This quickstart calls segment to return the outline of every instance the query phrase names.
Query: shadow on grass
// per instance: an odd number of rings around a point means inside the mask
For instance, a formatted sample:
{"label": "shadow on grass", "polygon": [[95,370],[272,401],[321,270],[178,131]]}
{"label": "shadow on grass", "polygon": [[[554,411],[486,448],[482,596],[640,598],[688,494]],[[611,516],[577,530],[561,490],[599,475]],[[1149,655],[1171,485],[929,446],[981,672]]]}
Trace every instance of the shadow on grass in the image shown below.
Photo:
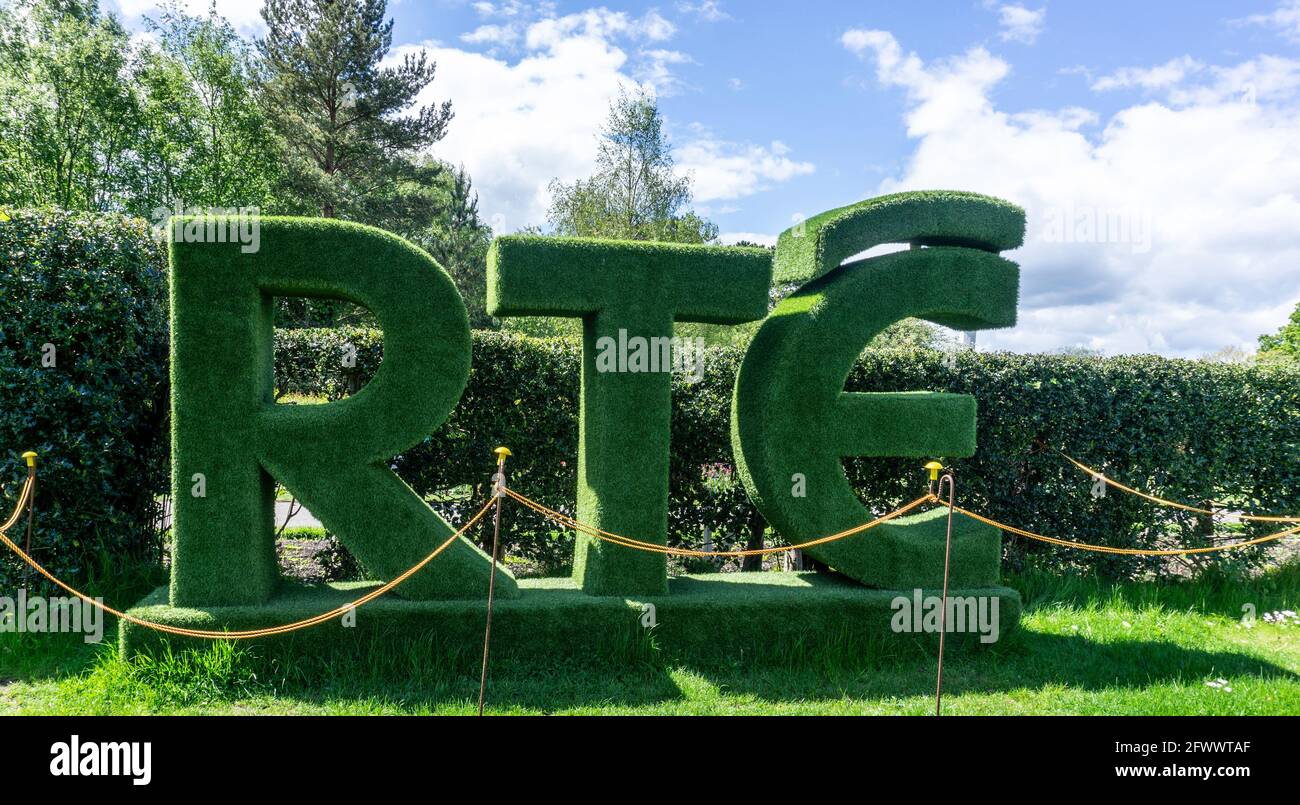
{"label": "shadow on grass", "polygon": [[101,643],[86,644],[81,634],[64,634],[0,633],[0,685],[16,680],[33,682],[57,679],[86,671],[92,667],[105,652],[116,652],[116,630],[107,627]]}
{"label": "shadow on grass", "polygon": [[[1085,690],[1139,689],[1165,682],[1199,683],[1217,677],[1253,676],[1262,679],[1300,681],[1300,676],[1279,665],[1246,654],[1229,651],[1188,648],[1167,641],[1096,641],[1084,637],[1046,634],[1021,629],[1003,645],[993,649],[948,654],[945,664],[945,694],[992,693],[1056,686]],[[795,697],[871,699],[934,695],[936,663],[934,655],[917,651],[895,660],[856,669],[842,668],[823,673],[802,673],[793,678],[778,669],[733,670],[699,669],[712,682],[734,692],[774,701]]]}
{"label": "shadow on grass", "polygon": [[[262,696],[323,707],[346,701],[372,702],[403,712],[433,710],[473,713],[477,704],[479,646],[440,647],[432,636],[400,648],[371,649],[347,658],[307,658],[285,662],[268,661],[251,651],[227,645],[195,659],[159,658],[144,664],[115,657],[113,629],[107,631],[104,646],[85,645],[78,635],[0,635],[0,682],[58,680],[98,673],[109,688],[146,696],[158,710]],[[687,699],[674,670],[685,669],[726,692],[772,702],[855,699],[862,701],[932,695],[936,658],[930,640],[890,637],[868,643],[848,643],[818,633],[809,642],[759,662],[747,657],[701,663],[664,658],[650,640],[626,645],[617,655],[564,659],[565,647],[556,646],[556,657],[527,659],[510,657],[508,645],[495,644],[487,700],[494,711],[526,710],[548,712],[604,706],[623,708],[654,707]],[[1058,634],[1019,628],[990,648],[950,647],[945,669],[945,691],[950,695],[1062,687],[1081,690],[1136,690],[1163,683],[1197,684],[1220,676],[1297,682],[1300,675],[1241,649],[1188,646],[1188,640],[1095,639],[1079,634]],[[1238,596],[1254,591],[1264,607],[1294,602],[1289,582],[1269,590],[1245,590],[1237,584],[1208,590],[1202,585],[1164,591],[1082,581],[1028,590],[1032,609],[1064,606],[1085,611],[1105,609],[1119,600],[1135,608],[1150,606],[1198,614],[1229,608]]]}
{"label": "shadow on grass", "polygon": [[[660,665],[638,660],[619,665],[604,661],[543,662],[504,659],[493,663],[487,698],[492,711],[521,710],[551,712],[603,706],[640,707],[668,704],[686,698],[671,670],[679,668],[693,672],[728,693],[774,702],[846,698],[868,700],[932,695],[936,660],[919,642],[903,650],[871,653],[860,663],[847,663],[842,655],[827,664],[816,656],[797,666],[697,666],[687,663]],[[1103,642],[1077,636],[1054,635],[1020,630],[995,649],[956,651],[945,665],[945,691],[950,695],[965,693],[994,693],[1054,686],[1085,690],[1138,689],[1165,682],[1195,683],[1222,676],[1298,681],[1300,676],[1276,664],[1240,653],[1185,647],[1162,641]],[[332,673],[323,679],[310,672],[298,679],[280,679],[275,695],[318,706],[349,699],[380,702],[400,711],[439,710],[472,713],[476,709],[479,675],[439,664],[437,669],[412,667],[405,677]],[[290,670],[290,678],[307,669]]]}

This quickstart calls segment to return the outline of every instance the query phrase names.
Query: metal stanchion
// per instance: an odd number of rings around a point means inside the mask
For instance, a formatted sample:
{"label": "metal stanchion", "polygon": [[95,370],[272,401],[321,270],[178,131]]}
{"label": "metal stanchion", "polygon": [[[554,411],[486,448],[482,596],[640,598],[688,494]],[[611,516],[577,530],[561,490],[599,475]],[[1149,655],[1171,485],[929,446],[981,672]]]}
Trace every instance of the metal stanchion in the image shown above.
{"label": "metal stanchion", "polygon": [[495,503],[494,520],[494,530],[486,614],[486,618],[478,711],[478,715],[482,716],[484,712],[485,692],[488,667],[496,569],[499,556],[499,536],[501,511],[505,485],[504,469],[506,458],[513,454],[508,448],[501,446],[493,450],[498,457],[497,471],[493,478]]}
{"label": "metal stanchion", "polygon": [[[939,646],[936,685],[936,701],[935,716],[941,715],[941,700],[946,628],[946,619],[951,553],[952,531],[955,506],[955,481],[951,470],[946,471],[941,478],[938,473],[944,469],[939,462],[930,462],[925,466],[930,472],[932,493],[942,502],[940,497],[945,481],[948,486],[948,510],[940,620]],[[935,485],[937,479],[937,492]]]}

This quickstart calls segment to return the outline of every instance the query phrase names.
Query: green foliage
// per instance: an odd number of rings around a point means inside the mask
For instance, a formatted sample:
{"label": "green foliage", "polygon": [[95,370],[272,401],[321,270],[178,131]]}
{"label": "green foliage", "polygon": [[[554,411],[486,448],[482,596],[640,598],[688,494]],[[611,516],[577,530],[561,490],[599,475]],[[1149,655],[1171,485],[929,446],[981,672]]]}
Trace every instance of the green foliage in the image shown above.
{"label": "green foliage", "polygon": [[[416,94],[431,80],[433,66],[417,58],[391,69],[377,67],[391,36],[381,2],[273,3],[266,9],[276,20],[259,52],[213,9],[194,17],[172,0],[147,24],[155,37],[133,41],[115,18],[91,0],[33,0],[20,10],[0,2],[0,96],[6,100],[0,118],[0,205],[126,212],[161,225],[171,213],[252,207],[266,214],[329,214],[377,226],[418,242],[447,266],[468,301],[474,326],[492,324],[483,311],[484,261],[490,232],[479,218],[467,175],[418,153],[441,136],[451,113],[446,104],[404,117]],[[374,325],[361,308],[338,300],[282,299],[277,315],[281,326]],[[311,27],[310,37],[296,43],[297,26]]]}
{"label": "green foliage", "polygon": [[[1293,608],[1300,593],[1300,563],[1292,562],[1254,577],[1232,581],[1178,578],[1138,583],[1109,584],[1090,576],[1040,572],[1009,575],[1007,582],[1025,601],[1018,629],[990,649],[946,654],[944,712],[954,714],[1288,714],[1300,711],[1300,682],[1293,670],[1300,657],[1300,628],[1257,620],[1253,628],[1243,628],[1241,602],[1253,602],[1260,613]],[[0,676],[6,679],[6,708],[15,714],[70,715],[182,714],[467,715],[476,712],[482,640],[448,646],[434,632],[386,646],[380,639],[358,646],[352,656],[311,655],[280,661],[228,641],[150,661],[143,654],[125,658],[112,646],[86,646],[79,635],[27,634],[0,634]],[[550,654],[528,658],[510,656],[510,645],[494,640],[487,704],[489,714],[745,714],[924,715],[934,712],[934,648],[919,641],[851,640],[852,630],[843,636],[806,633],[806,639],[753,662],[753,655],[686,657],[680,662],[661,662],[653,640],[640,639],[603,657]],[[1226,678],[1233,692],[1204,683]]]}
{"label": "green foliage", "polygon": [[[390,471],[391,458],[434,432],[456,404],[469,373],[470,341],[465,309],[449,277],[426,254],[393,235],[359,225],[324,220],[262,218],[259,250],[246,254],[239,243],[185,242],[172,237],[172,392],[175,535],[171,596],[176,605],[210,605],[264,602],[270,598],[277,580],[273,543],[274,480],[283,484],[379,578],[390,578],[413,565],[450,536],[453,529]],[[272,295],[334,296],[367,307],[386,330],[391,353],[368,387],[353,398],[326,405],[276,406],[273,397]],[[478,597],[485,593],[490,559],[463,537],[401,588],[401,594],[417,598]],[[514,595],[513,578],[503,570],[497,584],[499,595]]]}
{"label": "green foliage", "polygon": [[284,529],[277,540],[276,551],[281,574],[284,578],[309,583],[340,581],[354,581],[364,578],[364,571],[354,557],[339,540],[328,533],[325,529],[317,527],[293,527]]}
{"label": "green foliage", "polygon": [[[828,267],[817,263],[799,269],[815,278],[778,304],[751,342],[738,376],[732,407],[732,442],[740,477],[756,506],[779,533],[794,543],[844,531],[871,519],[844,473],[841,461],[847,456],[965,457],[976,453],[976,398],[923,391],[844,393],[844,383],[868,343],[894,323],[915,317],[966,330],[1011,326],[1015,320],[1019,275],[1017,265],[988,252],[1010,244],[1009,228],[986,238],[987,221],[1013,216],[1011,205],[967,194],[900,194],[880,203],[865,202],[838,216],[816,216],[801,235],[782,234],[775,259],[790,275],[807,255],[835,262]],[[886,523],[864,539],[836,542],[808,549],[810,556],[871,587],[910,588],[925,582],[942,563],[944,527],[926,514]],[[989,585],[997,582],[999,544],[997,531],[962,518],[961,539],[953,539],[953,566],[962,584]],[[891,240],[914,241],[923,239],[976,247],[930,246],[840,265],[842,258]],[[915,229],[896,217],[903,211],[916,216]],[[803,248],[810,239],[820,245],[814,250]]]}
{"label": "green foliage", "polygon": [[213,13],[197,18],[169,5],[153,27],[159,42],[134,44],[114,17],[100,13],[95,2],[36,0],[26,15],[0,8],[0,85],[7,107],[0,119],[0,201],[19,206],[56,206],[68,209],[122,211],[160,222],[160,211],[183,207],[275,206],[271,191],[277,176],[276,143],[253,95],[258,71],[250,49],[225,20]]}
{"label": "green foliage", "polygon": [[158,20],[149,23],[160,44],[143,48],[135,70],[135,84],[141,99],[140,187],[130,204],[161,224],[166,213],[153,214],[153,210],[197,205],[222,208],[253,207],[269,211],[278,205],[273,192],[279,181],[279,144],[257,100],[256,87],[261,78],[255,52],[213,8],[204,16],[191,16],[176,7],[165,7]]}
{"label": "green foliage", "polygon": [[[847,381],[849,390],[889,390],[927,387],[974,395],[979,401],[978,424],[980,448],[970,460],[957,462],[959,496],[995,519],[1086,542],[1142,548],[1208,544],[1208,524],[1195,517],[1112,491],[1094,500],[1092,479],[1064,463],[1056,448],[1107,472],[1111,477],[1166,498],[1202,504],[1217,500],[1231,509],[1283,513],[1300,511],[1300,384],[1300,373],[1279,369],[1175,360],[1144,356],[1105,359],[1052,356],[985,355],[966,351],[946,360],[936,355],[897,353],[869,354]],[[1085,554],[1012,539],[1007,556],[1014,566],[1032,558],[1060,571],[1085,569],[1112,579],[1207,566],[1234,567],[1261,559],[1261,552],[1247,549],[1170,563],[1151,558]],[[913,461],[851,461],[848,474],[855,487],[875,487],[910,467]],[[1258,523],[1243,532],[1257,535],[1273,529]]]}
{"label": "green foliage", "polygon": [[717,239],[718,228],[688,209],[691,199],[691,179],[674,174],[672,154],[662,131],[662,120],[654,97],[641,88],[631,94],[623,90],[613,102],[598,147],[596,175],[567,185],[555,179],[549,187],[553,198],[548,218],[557,235],[566,236],[689,243],[709,243]]}
{"label": "green foliage", "polygon": [[935,326],[920,319],[908,318],[892,323],[871,340],[867,347],[871,349],[935,349],[954,346],[953,339],[943,333]]}
{"label": "green foliage", "polygon": [[1300,363],[1300,304],[1297,304],[1296,310],[1291,314],[1289,322],[1285,325],[1275,334],[1261,336],[1259,340],[1259,359],[1269,362],[1280,362]]}
{"label": "green foliage", "polygon": [[[311,205],[325,217],[341,217],[368,223],[386,222],[396,218],[426,218],[430,206],[420,188],[428,178],[411,156],[441,139],[451,118],[450,102],[411,110],[419,93],[434,80],[434,65],[424,53],[406,56],[399,66],[380,67],[392,43],[392,20],[385,20],[385,0],[341,0],[324,4],[313,0],[269,0],[261,10],[268,30],[258,44],[268,73],[261,98],[264,108],[287,145],[287,180],[291,195]],[[389,229],[405,234],[405,227],[386,225]]]}
{"label": "green foliage", "polygon": [[413,234],[413,240],[432,255],[452,277],[467,307],[471,327],[477,329],[493,326],[493,319],[486,312],[486,257],[492,238],[492,230],[479,216],[477,195],[466,170],[443,166],[434,185],[435,209],[431,223]]}
{"label": "green foliage", "polygon": [[[0,386],[5,398],[0,410],[0,482],[3,486],[3,510],[10,511],[26,471],[19,454],[30,449],[40,453],[33,549],[37,559],[62,578],[85,581],[110,557],[157,558],[156,527],[161,511],[158,497],[166,490],[166,293],[162,248],[141,220],[58,212],[9,211],[10,220],[0,222]],[[25,566],[6,552],[0,568],[0,581],[9,590],[19,585]]]}
{"label": "green foliage", "polygon": [[[1141,356],[1102,359],[1001,353],[873,350],[861,355],[844,385],[849,392],[932,391],[975,396],[979,447],[971,458],[955,460],[960,505],[1015,525],[1086,542],[1140,548],[1205,544],[1204,524],[1188,515],[1112,492],[1100,500],[1091,497],[1092,479],[1065,463],[1052,447],[1107,470],[1115,479],[1176,501],[1218,500],[1239,509],[1282,514],[1300,513],[1300,371],[1283,367],[1234,365]],[[465,393],[443,428],[393,461],[398,473],[424,497],[467,485],[476,498],[487,493],[493,446],[506,443],[514,450],[508,474],[514,487],[551,507],[574,516],[581,351],[575,343],[476,331],[473,336],[474,363]],[[698,548],[705,525],[721,549],[744,548],[756,512],[740,484],[713,484],[705,468],[733,465],[727,413],[743,352],[737,348],[711,348],[701,382],[673,376],[668,523],[668,544]],[[376,331],[301,331],[276,332],[276,377],[291,378],[300,393],[346,395],[372,378],[382,355],[382,339]],[[1093,573],[1105,579],[1186,572],[1182,562],[1078,552],[1010,537],[1004,545],[1004,564],[1013,569],[1029,564],[1059,574]],[[918,458],[846,458],[844,468],[855,494],[879,513],[921,495],[926,486]],[[530,513],[508,506],[502,519],[508,553],[559,568],[572,553],[573,534],[557,534]],[[1237,567],[1239,562],[1259,562],[1263,552],[1253,549],[1193,557],[1194,567]],[[358,346],[357,366],[348,369],[335,360],[344,342]],[[1267,525],[1250,527],[1243,533],[1267,533]],[[460,522],[447,504],[439,504],[453,522]]]}
{"label": "green foliage", "polygon": [[78,210],[119,209],[133,181],[132,148],[140,114],[138,98],[128,83],[128,35],[115,18],[101,14],[94,0],[70,0],[66,2],[37,2],[24,14],[6,11],[3,21],[8,59],[0,60],[0,81],[7,110],[0,117],[0,141],[4,156],[0,163],[1,201],[17,206],[55,206]]}
{"label": "green foliage", "polygon": [[[584,319],[577,465],[577,518],[614,533],[631,534],[661,544],[666,543],[671,421],[671,365],[662,365],[659,344],[668,344],[678,358],[694,356],[671,344],[674,320],[735,324],[756,319],[765,314],[771,261],[766,251],[731,248],[522,236],[496,239],[488,257],[488,310],[495,316],[564,316]],[[574,573],[589,594],[614,595],[664,592],[667,581],[665,557],[580,538],[574,560]]]}
{"label": "green foliage", "polygon": [[[473,333],[473,364],[467,387],[444,427],[393,461],[399,475],[453,522],[458,522],[463,505],[438,501],[452,490],[467,488],[471,499],[482,499],[489,491],[493,447],[503,443],[516,451],[507,468],[512,484],[549,506],[574,516],[578,443],[581,349],[579,343],[478,331]],[[757,514],[738,483],[710,486],[704,465],[731,465],[724,418],[741,353],[736,350],[711,350],[704,377],[696,383],[678,374],[672,377],[672,429],[669,487],[668,530],[672,544],[700,547],[702,528],[711,527],[716,544],[744,548],[741,532],[749,529]],[[344,398],[362,388],[374,374],[383,354],[382,334],[373,330],[317,330],[277,330],[275,343],[277,392]],[[502,527],[507,553],[556,572],[571,565],[575,539],[534,516],[507,508]],[[351,347],[358,355],[354,367],[345,367],[338,358]]]}

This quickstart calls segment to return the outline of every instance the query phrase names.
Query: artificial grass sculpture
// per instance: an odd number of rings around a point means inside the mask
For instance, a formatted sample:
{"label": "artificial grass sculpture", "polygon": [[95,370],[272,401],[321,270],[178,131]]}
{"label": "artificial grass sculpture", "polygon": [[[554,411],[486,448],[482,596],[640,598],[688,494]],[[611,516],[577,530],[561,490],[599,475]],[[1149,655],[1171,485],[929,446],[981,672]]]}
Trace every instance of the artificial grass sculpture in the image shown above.
{"label": "artificial grass sculpture", "polygon": [[[740,477],[752,500],[772,526],[789,542],[802,542],[856,526],[872,517],[855,495],[840,461],[851,456],[970,456],[975,452],[975,398],[965,395],[926,393],[847,393],[843,385],[868,341],[895,321],[914,316],[965,331],[1015,324],[1019,268],[995,253],[1022,244],[1024,211],[1003,201],[970,193],[922,192],[881,197],[818,215],[781,235],[774,264],[777,278],[809,281],[774,309],[754,338],[738,373],[732,404],[732,441]],[[887,523],[863,539],[842,540],[807,550],[811,556],[865,585],[891,589],[937,586],[943,575],[945,512],[935,511]],[[999,532],[963,517],[955,523],[951,583],[956,586],[989,587],[997,583],[1000,557]],[[840,264],[845,258],[886,242],[912,243],[912,250]]]}
{"label": "artificial grass sculpture", "polygon": [[[171,245],[173,497],[175,546],[170,593],[172,606],[220,606],[258,604],[270,599],[278,581],[274,551],[274,481],[282,483],[379,578],[387,579],[417,563],[454,530],[389,469],[387,462],[440,426],[459,398],[470,372],[470,335],[465,307],[450,277],[426,254],[397,237],[370,227],[318,219],[260,218],[260,248],[249,254],[239,242],[192,242],[177,233],[223,231],[244,222],[219,218],[173,219]],[[372,382],[351,398],[323,405],[276,405],[273,400],[273,300],[274,296],[338,297],[372,310],[385,333],[385,359]],[[490,559],[463,536],[434,562],[395,591],[412,599],[473,598],[485,596]],[[518,595],[513,577],[499,567],[497,596]]]}
{"label": "artificial grass sculpture", "polygon": [[[273,549],[274,479],[286,485],[379,578],[389,578],[423,558],[453,530],[389,470],[390,459],[438,427],[458,400],[469,374],[470,340],[465,308],[450,279],[427,255],[396,237],[368,227],[324,220],[260,218],[260,248],[246,254],[245,244],[172,237],[172,401],[175,549],[168,607],[157,592],[138,613],[162,623],[237,628],[285,623],[350,599],[350,589],[279,590]],[[961,394],[844,392],[845,381],[870,337],[909,315],[968,330],[1011,325],[1015,320],[1019,268],[996,254],[1023,240],[1024,213],[1004,202],[972,194],[944,192],[891,195],[820,215],[781,236],[775,260],[778,277],[807,283],[768,314],[741,363],[732,400],[732,442],[743,485],[771,525],[791,543],[825,536],[871,520],[846,479],[841,460],[847,456],[964,456],[975,450],[975,399]],[[574,316],[584,321],[579,424],[577,518],[605,531],[667,544],[673,322],[740,323],[765,317],[773,257],[758,249],[514,236],[496,239],[488,255],[488,310],[494,315]],[[721,651],[759,657],[764,646],[798,647],[806,635],[850,628],[855,640],[894,630],[899,597],[942,584],[945,511],[938,509],[807,551],[847,578],[728,579],[720,574],[668,581],[665,556],[579,537],[573,579],[517,583],[503,568],[498,575],[501,625],[511,639],[539,651],[589,651],[643,640],[645,603],[662,616],[655,634],[686,656]],[[341,298],[370,308],[385,331],[384,359],[370,384],[348,399],[318,407],[273,404],[272,302],[277,294]],[[323,626],[274,646],[323,652],[333,646],[363,650],[392,637],[425,640],[431,625],[458,645],[472,641],[482,622],[482,606],[433,599],[480,598],[486,591],[491,559],[464,538],[396,591],[414,602],[379,601],[361,630]],[[999,532],[961,518],[954,536],[951,587],[969,597],[998,601],[1003,632],[1016,622],[1020,597],[998,584]],[[924,247],[842,265],[842,260],[884,241]],[[124,650],[145,650],[152,641],[176,642],[128,625],[122,632]]]}
{"label": "artificial grass sculpture", "polygon": [[[765,316],[771,275],[771,256],[764,250],[671,244],[522,236],[498,237],[488,254],[488,311],[495,316],[547,316],[582,317],[584,324],[578,460],[577,518],[598,528],[664,545],[667,541],[671,382],[667,367],[638,366],[637,352],[659,353],[657,346],[672,340],[674,321],[741,323]],[[667,590],[666,556],[578,537],[573,571],[583,590],[592,595],[664,594]],[[606,360],[612,344],[632,351],[613,366]]]}

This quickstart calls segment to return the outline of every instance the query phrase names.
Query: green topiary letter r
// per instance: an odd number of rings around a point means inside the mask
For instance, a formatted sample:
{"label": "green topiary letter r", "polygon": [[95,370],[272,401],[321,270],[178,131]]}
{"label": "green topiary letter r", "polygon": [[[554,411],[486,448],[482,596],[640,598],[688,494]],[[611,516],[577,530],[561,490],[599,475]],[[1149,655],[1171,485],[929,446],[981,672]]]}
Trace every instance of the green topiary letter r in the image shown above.
{"label": "green topiary letter r", "polygon": [[[283,484],[378,577],[388,579],[420,561],[454,530],[389,469],[389,460],[439,427],[458,400],[470,373],[470,336],[465,308],[449,276],[425,254],[399,238],[372,228],[329,220],[260,218],[260,250],[246,255],[238,243],[186,242],[173,237],[171,245],[173,487],[175,516],[171,603],[177,606],[208,606],[264,603],[272,596],[278,576],[274,547],[274,480]],[[373,381],[350,398],[322,405],[275,405],[272,358],[274,296],[328,297],[352,301],[371,309],[385,333],[385,357]],[[436,560],[395,591],[408,598],[473,598],[485,595],[490,559],[463,536]],[[513,577],[499,568],[497,595],[517,595]]]}

